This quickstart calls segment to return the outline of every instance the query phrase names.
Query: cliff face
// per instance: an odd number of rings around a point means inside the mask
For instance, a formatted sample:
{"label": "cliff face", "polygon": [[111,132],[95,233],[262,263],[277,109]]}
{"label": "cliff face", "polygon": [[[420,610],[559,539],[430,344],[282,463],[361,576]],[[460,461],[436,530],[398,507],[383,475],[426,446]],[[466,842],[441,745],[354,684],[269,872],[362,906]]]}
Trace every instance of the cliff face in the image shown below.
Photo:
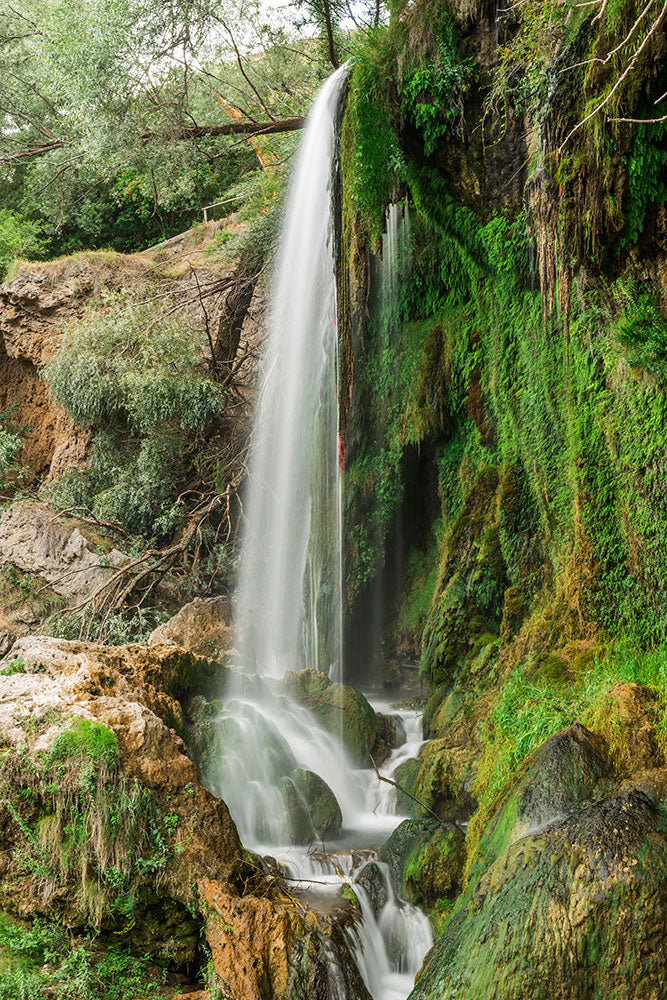
{"label": "cliff face", "polygon": [[[653,996],[663,972],[654,965],[640,984],[614,957],[621,938],[607,926],[621,898],[666,897],[664,878],[653,884],[645,858],[664,847],[658,818],[664,805],[664,611],[667,594],[665,471],[667,460],[665,365],[667,358],[666,188],[667,130],[655,109],[664,91],[665,24],[658,5],[644,14],[631,3],[583,7],[526,2],[499,13],[489,5],[420,3],[395,10],[390,25],[371,39],[353,69],[342,132],[342,239],[340,295],[348,307],[341,325],[346,466],[348,646],[358,649],[371,607],[386,604],[356,666],[360,674],[374,658],[419,668],[429,693],[425,734],[433,738],[410,777],[421,801],[445,818],[469,819],[463,893],[454,904],[441,899],[437,917],[445,932],[420,978],[415,997],[482,996],[492,982],[503,982],[498,996]],[[576,721],[601,737],[606,765],[587,794],[520,828],[502,811],[518,778],[544,740]],[[390,248],[382,233],[386,203],[408,204],[399,226],[410,230],[412,259],[388,305],[380,284]],[[582,891],[574,859],[593,859],[596,851],[635,872],[632,888],[591,876],[600,907]],[[643,754],[626,721],[646,711],[650,751]],[[556,882],[563,886],[568,940],[553,926]],[[618,798],[648,772],[662,775],[636,798]],[[627,831],[622,844],[611,844],[610,826]],[[567,876],[557,868],[562,851],[574,866]],[[593,975],[592,939],[605,975]],[[520,872],[534,863],[534,884],[522,883]],[[665,940],[661,919],[653,912],[655,940]]]}

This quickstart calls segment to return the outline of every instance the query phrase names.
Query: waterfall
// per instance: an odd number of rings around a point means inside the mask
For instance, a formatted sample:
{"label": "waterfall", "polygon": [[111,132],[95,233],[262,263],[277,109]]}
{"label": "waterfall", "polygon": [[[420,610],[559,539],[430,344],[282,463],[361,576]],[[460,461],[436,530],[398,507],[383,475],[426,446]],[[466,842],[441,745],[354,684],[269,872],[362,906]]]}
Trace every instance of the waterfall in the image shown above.
{"label": "waterfall", "polygon": [[[342,680],[342,599],[341,512],[338,443],[336,295],[334,255],[333,183],[336,158],[336,122],[345,66],[324,82],[307,120],[287,202],[270,311],[265,359],[251,448],[238,593],[235,608],[235,643],[240,661],[224,693],[209,745],[210,764],[204,779],[212,791],[226,801],[244,845],[271,856],[306,889],[313,876],[332,893],[339,893],[345,882],[352,882],[362,912],[349,936],[348,946],[374,1000],[402,1000],[410,992],[415,973],[432,941],[427,917],[398,897],[385,866],[386,902],[381,912],[374,913],[362,886],[355,883],[368,859],[399,823],[394,800],[372,770],[354,768],[339,735],[326,731],[310,711],[287,694],[280,681],[286,671],[314,667]],[[317,835],[314,814],[299,789],[307,773],[337,801],[343,827],[326,846]],[[402,760],[414,755],[421,745],[421,716],[407,711],[399,714],[398,729],[407,737],[382,768],[388,776]],[[328,984],[332,1000],[340,996],[341,980],[333,963]],[[394,232],[394,213],[388,217]]]}
{"label": "waterfall", "polygon": [[336,299],[332,191],[336,138],[335,124],[346,68],[342,67],[322,86],[308,118],[290,188],[281,239],[269,320],[263,378],[253,436],[236,614],[238,647],[243,663],[265,676],[282,676],[286,670],[309,666],[321,669],[337,679],[341,678],[341,514],[338,443]]}

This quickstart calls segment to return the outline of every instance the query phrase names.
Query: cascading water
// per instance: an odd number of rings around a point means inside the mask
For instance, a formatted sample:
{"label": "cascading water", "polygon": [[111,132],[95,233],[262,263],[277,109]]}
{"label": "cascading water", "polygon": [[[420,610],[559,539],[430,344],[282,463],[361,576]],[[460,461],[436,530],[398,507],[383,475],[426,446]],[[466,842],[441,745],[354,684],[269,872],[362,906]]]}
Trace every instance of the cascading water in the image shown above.
{"label": "cascading water", "polygon": [[[320,91],[307,122],[287,204],[271,308],[263,378],[254,429],[235,621],[239,667],[226,689],[215,731],[215,765],[205,777],[212,790],[226,801],[244,843],[259,853],[270,853],[297,882],[313,879],[337,894],[346,880],[353,884],[363,916],[349,934],[349,945],[373,1000],[404,1000],[432,939],[427,917],[398,898],[386,868],[380,868],[387,887],[384,905],[375,913],[359,879],[369,858],[400,821],[391,792],[370,769],[355,769],[339,737],[324,730],[311,713],[287,694],[279,681],[286,671],[315,666],[337,681],[342,677],[341,650],[341,511],[338,457],[337,350],[332,191],[336,158],[336,118],[345,71],[344,67],[329,78]],[[320,777],[334,794],[342,815],[342,833],[324,847],[296,787],[296,775],[305,771]],[[403,760],[417,753],[421,744],[421,719],[416,712],[402,712],[397,724],[407,738],[383,766],[386,776]],[[341,994],[336,969],[332,969],[332,1000]],[[300,825],[295,828],[295,801]],[[387,260],[394,259],[387,244]]]}
{"label": "cascading water", "polygon": [[338,461],[338,410],[336,396],[337,338],[332,202],[333,166],[335,162],[335,121],[346,70],[342,67],[325,82],[309,115],[292,181],[281,238],[269,324],[262,388],[255,422],[236,614],[239,650],[246,665],[254,664],[261,675],[281,677],[288,668],[315,667],[341,679],[341,512]]}

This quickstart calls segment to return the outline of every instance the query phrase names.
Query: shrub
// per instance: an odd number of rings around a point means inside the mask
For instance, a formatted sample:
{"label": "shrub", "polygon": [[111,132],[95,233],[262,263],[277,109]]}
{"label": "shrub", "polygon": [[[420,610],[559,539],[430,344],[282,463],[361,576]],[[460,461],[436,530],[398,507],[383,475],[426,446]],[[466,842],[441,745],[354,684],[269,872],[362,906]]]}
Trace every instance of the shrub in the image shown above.
{"label": "shrub", "polygon": [[188,511],[175,499],[209,444],[209,431],[222,413],[226,394],[219,384],[205,374],[202,363],[202,340],[186,322],[157,314],[149,304],[139,305],[120,295],[111,301],[105,309],[69,332],[60,350],[43,369],[52,394],[76,422],[96,430],[87,470],[71,470],[53,490],[53,501],[64,507],[89,507],[99,519],[119,521],[128,532],[150,539],[171,536]]}

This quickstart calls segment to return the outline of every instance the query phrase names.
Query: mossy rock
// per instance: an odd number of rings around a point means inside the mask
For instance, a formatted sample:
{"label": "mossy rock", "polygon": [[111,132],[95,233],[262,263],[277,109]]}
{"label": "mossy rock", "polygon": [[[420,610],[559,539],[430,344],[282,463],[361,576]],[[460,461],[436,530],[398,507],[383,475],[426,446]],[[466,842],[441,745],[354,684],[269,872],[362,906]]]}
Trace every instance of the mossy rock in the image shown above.
{"label": "mossy rock", "polygon": [[471,814],[475,807],[475,801],[471,791],[475,773],[474,748],[468,744],[462,746],[451,746],[448,738],[442,738],[426,744],[421,753],[421,766],[413,787],[413,792],[420,804],[416,804],[416,815],[425,816],[430,810],[447,819],[457,816],[466,816]]}
{"label": "mossy rock", "polygon": [[408,858],[426,844],[433,834],[442,825],[436,820],[406,819],[395,829],[378,853],[379,859],[388,865],[394,886],[402,892],[405,865]]}
{"label": "mossy rock", "polygon": [[460,891],[465,863],[465,836],[461,829],[449,824],[444,824],[433,831],[429,839],[408,855],[404,864],[403,881],[403,894],[406,899],[430,912],[439,901],[453,901]]}
{"label": "mossy rock", "polygon": [[313,772],[302,768],[298,768],[291,771],[290,778],[307,808],[310,815],[312,826],[319,837],[324,838],[336,836],[340,832],[342,825],[342,816],[340,807],[331,789],[321,777]]}
{"label": "mossy rock", "polygon": [[443,541],[438,583],[424,634],[420,671],[433,684],[452,684],[466,663],[476,659],[482,647],[496,641],[502,615],[502,602],[508,584],[503,556],[497,518],[498,471],[493,466],[480,469],[455,521]]}
{"label": "mossy rock", "polygon": [[[592,803],[612,789],[612,774],[605,741],[578,723],[549,738],[525,764],[515,777],[496,799],[490,816],[474,816],[468,836],[469,872],[484,870],[498,858],[511,842],[533,830],[538,829]],[[479,831],[480,821],[485,825]]]}
{"label": "mossy rock", "polygon": [[282,795],[286,814],[286,823],[287,831],[290,841],[295,844],[304,845],[311,843],[315,838],[315,831],[308,807],[298,790],[291,777],[284,777],[278,780],[277,786]]}
{"label": "mossy rock", "polygon": [[416,781],[422,765],[421,759],[413,758],[405,761],[394,770],[392,778],[400,788],[396,789],[395,809],[396,814],[411,817],[415,816],[418,805],[412,797]]}
{"label": "mossy rock", "polygon": [[483,997],[496,997],[500,1000],[597,1000],[606,996],[618,1000],[652,1000],[663,995],[667,975],[667,956],[664,914],[667,903],[667,847],[664,812],[643,791],[632,789],[609,797],[511,841],[487,868],[476,873],[466,892],[461,895],[418,977],[411,1000],[479,1000]]}
{"label": "mossy rock", "polygon": [[355,881],[367,894],[373,912],[377,920],[389,898],[389,891],[386,879],[382,869],[378,863],[370,860],[362,869]]}
{"label": "mossy rock", "polygon": [[297,673],[287,672],[282,683],[286,690],[309,709],[328,731],[341,738],[355,765],[362,767],[370,767],[371,755],[379,764],[388,756],[389,750],[385,737],[392,731],[392,724],[389,717],[378,715],[361,692],[354,688],[331,681],[326,674],[310,669]]}

